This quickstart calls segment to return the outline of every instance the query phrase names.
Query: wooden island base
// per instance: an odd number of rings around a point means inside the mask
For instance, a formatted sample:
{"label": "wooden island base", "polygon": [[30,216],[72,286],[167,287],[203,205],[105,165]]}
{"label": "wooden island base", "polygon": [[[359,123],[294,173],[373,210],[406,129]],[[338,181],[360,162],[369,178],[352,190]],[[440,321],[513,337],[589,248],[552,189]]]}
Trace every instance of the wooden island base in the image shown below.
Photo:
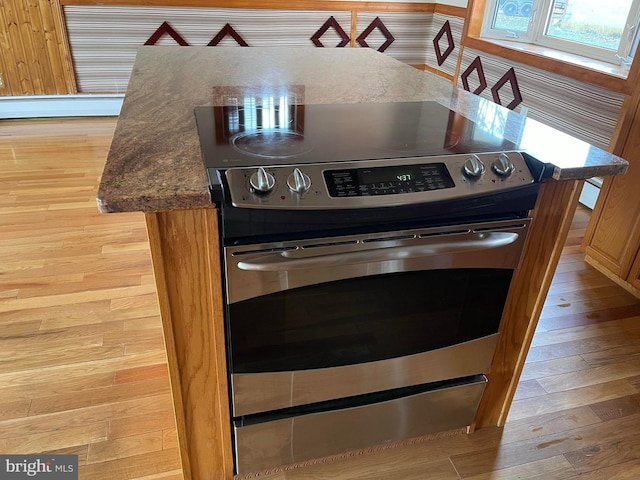
{"label": "wooden island base", "polygon": [[169,372],[184,479],[233,479],[233,469],[225,349],[217,212],[214,208],[146,213],[146,220],[168,360]]}

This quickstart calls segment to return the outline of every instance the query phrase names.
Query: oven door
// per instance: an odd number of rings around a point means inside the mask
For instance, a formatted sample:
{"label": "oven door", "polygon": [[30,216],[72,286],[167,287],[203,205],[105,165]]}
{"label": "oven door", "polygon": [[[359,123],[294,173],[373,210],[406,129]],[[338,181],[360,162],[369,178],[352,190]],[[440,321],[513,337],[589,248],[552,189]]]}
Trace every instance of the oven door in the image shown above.
{"label": "oven door", "polygon": [[225,248],[228,309],[228,326],[233,417],[489,372],[497,338],[499,323],[513,272],[519,262],[526,238],[530,219],[519,219],[413,230],[243,246]]}

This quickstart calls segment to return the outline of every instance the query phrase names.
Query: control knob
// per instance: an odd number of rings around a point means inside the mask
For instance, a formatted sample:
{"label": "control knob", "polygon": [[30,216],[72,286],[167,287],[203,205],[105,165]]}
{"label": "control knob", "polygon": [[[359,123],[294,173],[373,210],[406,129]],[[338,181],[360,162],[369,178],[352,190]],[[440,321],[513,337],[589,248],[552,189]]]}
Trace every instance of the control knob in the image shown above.
{"label": "control knob", "polygon": [[301,194],[305,193],[310,189],[311,185],[311,181],[308,175],[302,172],[299,168],[295,168],[292,173],[287,180],[287,184],[290,190],[296,193]]}
{"label": "control knob", "polygon": [[492,170],[498,175],[504,177],[508,177],[514,172],[515,168],[513,164],[506,153],[501,153],[496,160],[492,163]]}
{"label": "control knob", "polygon": [[482,161],[477,155],[473,154],[465,162],[463,168],[463,173],[469,178],[473,179],[477,179],[481,177],[485,172],[485,167]]}
{"label": "control knob", "polygon": [[268,172],[261,166],[250,178],[250,184],[254,192],[258,193],[263,194],[269,193],[275,186],[275,178],[272,174]]}

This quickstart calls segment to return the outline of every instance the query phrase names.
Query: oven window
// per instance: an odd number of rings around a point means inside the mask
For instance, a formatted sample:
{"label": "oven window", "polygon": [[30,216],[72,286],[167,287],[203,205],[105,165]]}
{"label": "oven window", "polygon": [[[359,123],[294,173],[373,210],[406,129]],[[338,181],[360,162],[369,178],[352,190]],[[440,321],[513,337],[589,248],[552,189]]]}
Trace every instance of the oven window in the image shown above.
{"label": "oven window", "polygon": [[338,281],[283,291],[229,305],[229,330],[231,338],[232,373],[256,373],[334,367],[387,359],[424,352],[483,337],[497,332],[513,271],[509,269],[451,269],[390,274]]}

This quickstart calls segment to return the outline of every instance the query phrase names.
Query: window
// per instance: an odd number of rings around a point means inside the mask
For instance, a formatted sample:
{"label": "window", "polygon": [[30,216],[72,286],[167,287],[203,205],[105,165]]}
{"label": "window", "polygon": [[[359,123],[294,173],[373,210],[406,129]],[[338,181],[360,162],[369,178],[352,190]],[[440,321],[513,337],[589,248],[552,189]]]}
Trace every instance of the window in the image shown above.
{"label": "window", "polygon": [[638,24],[640,13],[640,0],[487,0],[482,32],[483,37],[497,38],[535,44],[620,65],[629,66],[638,42]]}

